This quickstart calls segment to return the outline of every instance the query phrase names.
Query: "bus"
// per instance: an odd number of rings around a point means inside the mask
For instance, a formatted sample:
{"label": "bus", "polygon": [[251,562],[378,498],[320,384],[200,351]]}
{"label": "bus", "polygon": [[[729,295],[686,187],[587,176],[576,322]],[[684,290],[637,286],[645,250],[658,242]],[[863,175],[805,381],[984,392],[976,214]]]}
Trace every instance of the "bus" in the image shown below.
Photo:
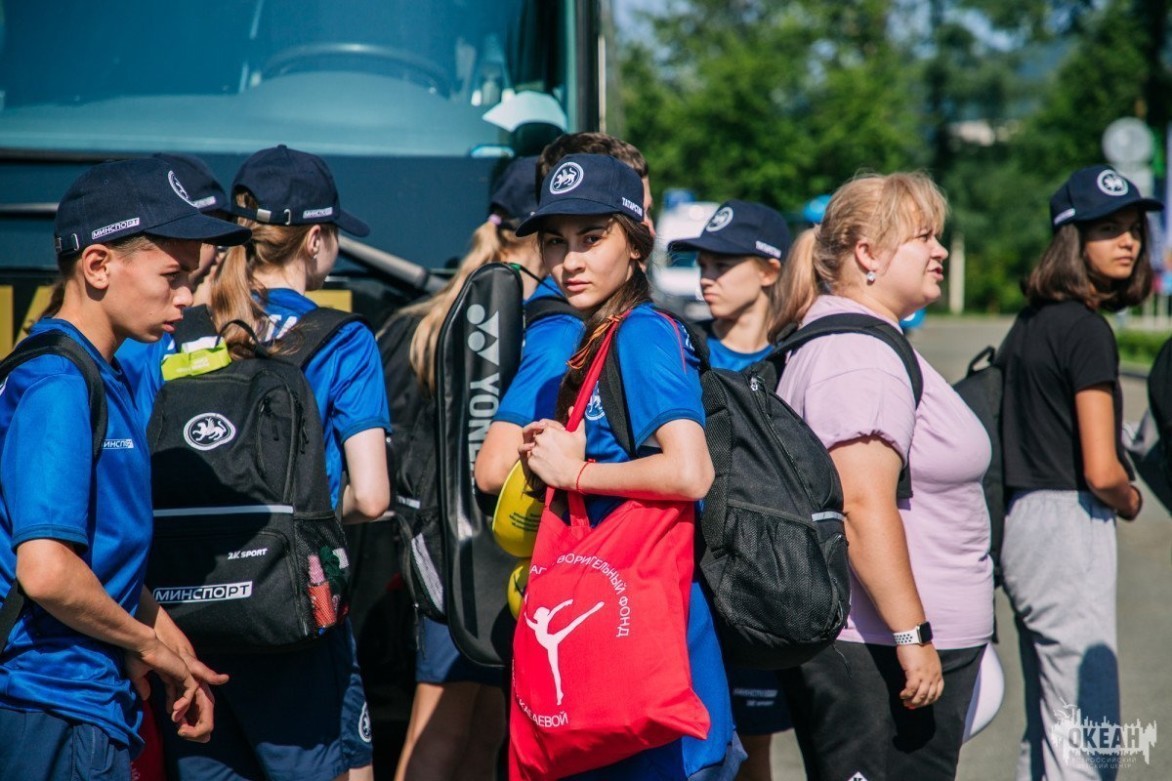
{"label": "bus", "polygon": [[56,270],[51,225],[57,200],[82,169],[102,160],[167,152],[195,153],[208,162],[227,189],[239,164],[256,150],[282,143],[324,157],[334,173],[345,208],[372,225],[371,235],[360,242],[343,236],[342,258],[318,298],[322,303],[363,312],[375,325],[402,303],[439,286],[444,268],[463,254],[468,236],[485,218],[492,176],[514,156],[534,154],[560,132],[606,129],[616,97],[607,63],[612,18],[609,0],[176,0],[42,0],[0,0],[0,357],[8,352],[43,308]]}

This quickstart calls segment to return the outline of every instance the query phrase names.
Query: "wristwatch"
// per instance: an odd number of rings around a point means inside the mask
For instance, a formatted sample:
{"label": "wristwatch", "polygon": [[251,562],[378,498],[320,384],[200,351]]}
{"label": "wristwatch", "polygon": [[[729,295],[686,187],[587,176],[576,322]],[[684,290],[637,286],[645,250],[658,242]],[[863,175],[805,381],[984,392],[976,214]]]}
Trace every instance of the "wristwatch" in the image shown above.
{"label": "wristwatch", "polygon": [[931,626],[929,622],[926,621],[910,630],[893,633],[894,641],[896,645],[924,645],[930,643],[933,638]]}

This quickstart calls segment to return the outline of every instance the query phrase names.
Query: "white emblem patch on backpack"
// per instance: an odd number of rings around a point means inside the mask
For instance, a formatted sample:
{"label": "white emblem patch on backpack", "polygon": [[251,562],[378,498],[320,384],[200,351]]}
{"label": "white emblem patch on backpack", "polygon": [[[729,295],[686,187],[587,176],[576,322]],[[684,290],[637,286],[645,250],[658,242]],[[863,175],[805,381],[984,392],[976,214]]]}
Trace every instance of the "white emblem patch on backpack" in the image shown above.
{"label": "white emblem patch on backpack", "polygon": [[183,431],[184,438],[188,445],[198,450],[205,451],[211,450],[232,440],[236,434],[236,429],[232,422],[222,415],[217,413],[203,413],[192,418],[185,425]]}

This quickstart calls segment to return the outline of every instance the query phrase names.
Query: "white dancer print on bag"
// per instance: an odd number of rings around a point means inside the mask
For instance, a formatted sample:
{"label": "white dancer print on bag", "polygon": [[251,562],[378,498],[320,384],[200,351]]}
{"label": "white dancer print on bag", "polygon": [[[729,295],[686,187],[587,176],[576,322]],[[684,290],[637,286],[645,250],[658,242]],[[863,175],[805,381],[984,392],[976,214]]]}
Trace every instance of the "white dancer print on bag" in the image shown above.
{"label": "white dancer print on bag", "polygon": [[555,614],[571,604],[573,600],[566,600],[552,609],[540,606],[535,610],[534,617],[525,616],[526,622],[534,632],[538,642],[546,649],[554,680],[557,704],[561,705],[564,695],[562,690],[558,654],[559,645],[567,636],[591,615],[603,607],[604,602],[600,601],[592,608],[574,620],[568,625],[553,635],[549,631],[549,626]]}

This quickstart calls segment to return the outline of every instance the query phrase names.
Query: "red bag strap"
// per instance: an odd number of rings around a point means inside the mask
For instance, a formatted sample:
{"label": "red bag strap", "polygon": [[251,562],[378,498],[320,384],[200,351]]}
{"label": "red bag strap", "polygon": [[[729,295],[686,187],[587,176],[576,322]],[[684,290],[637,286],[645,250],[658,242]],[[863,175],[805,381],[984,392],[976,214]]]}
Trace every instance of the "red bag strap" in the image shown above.
{"label": "red bag strap", "polygon": [[607,330],[602,337],[602,343],[588,369],[575,401],[571,415],[566,424],[566,430],[575,431],[582,420],[594,388],[597,384],[602,372],[614,338],[625,316],[617,319],[606,326]]}
{"label": "red bag strap", "polygon": [[[588,369],[575,401],[571,415],[566,424],[567,431],[575,431],[583,419],[593,391],[599,380],[615,336],[625,315],[608,325],[601,344]],[[585,505],[583,494],[571,489],[566,490],[571,526],[589,526],[589,520]],[[547,508],[552,502],[555,491],[552,487],[547,489],[546,500]]]}

